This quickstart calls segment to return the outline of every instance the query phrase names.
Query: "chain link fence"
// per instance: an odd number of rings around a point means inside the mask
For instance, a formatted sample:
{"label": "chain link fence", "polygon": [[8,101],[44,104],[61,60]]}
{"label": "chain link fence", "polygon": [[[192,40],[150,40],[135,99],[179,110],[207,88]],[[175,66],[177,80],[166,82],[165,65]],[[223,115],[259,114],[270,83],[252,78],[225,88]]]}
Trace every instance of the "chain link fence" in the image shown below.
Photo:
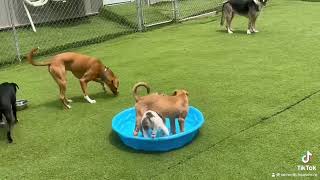
{"label": "chain link fence", "polygon": [[0,0],[0,65],[9,64],[21,61],[30,50],[34,47],[41,47],[41,54],[47,54],[55,52],[63,51],[69,48],[78,47],[101,42],[123,35],[145,30],[152,26],[165,23],[176,22],[213,11],[221,4],[222,0]]}

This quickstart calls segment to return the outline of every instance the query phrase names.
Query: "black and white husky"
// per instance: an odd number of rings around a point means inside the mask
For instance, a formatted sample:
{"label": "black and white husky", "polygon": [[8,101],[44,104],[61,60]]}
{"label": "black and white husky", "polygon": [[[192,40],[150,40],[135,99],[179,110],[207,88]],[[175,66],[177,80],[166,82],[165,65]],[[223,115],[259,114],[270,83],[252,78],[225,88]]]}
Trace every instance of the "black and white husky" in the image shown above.
{"label": "black and white husky", "polygon": [[141,121],[143,136],[145,137],[149,137],[148,132],[149,129],[153,130],[152,131],[152,138],[155,138],[157,134],[158,130],[162,130],[163,134],[167,136],[169,135],[169,133],[168,129],[165,124],[165,119],[155,111],[147,110],[144,114]]}
{"label": "black and white husky", "polygon": [[247,17],[249,20],[247,32],[247,34],[255,33],[259,31],[255,27],[256,20],[258,17],[262,9],[266,4],[268,0],[227,0],[227,1],[223,3],[222,12],[221,22],[221,26],[223,25],[226,20],[226,26],[228,33],[232,33],[231,23],[235,14],[236,14]]}

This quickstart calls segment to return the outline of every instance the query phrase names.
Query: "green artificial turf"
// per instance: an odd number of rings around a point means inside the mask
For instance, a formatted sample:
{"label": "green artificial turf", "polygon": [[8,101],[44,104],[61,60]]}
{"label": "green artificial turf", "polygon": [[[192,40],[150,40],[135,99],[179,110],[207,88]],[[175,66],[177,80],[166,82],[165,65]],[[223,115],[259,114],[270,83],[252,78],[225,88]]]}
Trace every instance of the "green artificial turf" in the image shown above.
{"label": "green artificial turf", "polygon": [[[233,26],[236,32],[230,36],[219,24],[219,17],[212,17],[169,26],[144,33],[138,33],[122,37],[103,43],[72,50],[99,58],[120,77],[120,95],[116,97],[102,92],[100,85],[92,82],[88,85],[91,98],[96,99],[97,104],[88,104],[82,97],[79,83],[69,72],[67,96],[74,100],[71,110],[63,110],[58,98],[58,88],[48,73],[46,67],[35,67],[25,64],[2,68],[0,72],[1,81],[13,81],[20,85],[17,97],[30,100],[29,108],[18,113],[19,122],[14,129],[14,144],[7,144],[4,129],[0,129],[0,177],[6,179],[166,179],[271,179],[272,173],[320,173],[297,171],[297,165],[302,165],[301,158],[306,151],[312,152],[314,157],[309,164],[320,168],[319,126],[320,82],[319,40],[320,24],[317,18],[320,12],[320,4],[300,1],[271,1],[258,20],[257,25],[260,33],[246,36],[247,19],[236,16]],[[152,91],[170,93],[175,89],[183,88],[188,90],[190,95],[190,104],[200,109],[204,114],[206,121],[196,139],[184,148],[165,153],[148,153],[138,152],[124,146],[111,129],[111,120],[113,116],[124,109],[135,105],[130,89],[137,81],[144,81],[150,84]]]}

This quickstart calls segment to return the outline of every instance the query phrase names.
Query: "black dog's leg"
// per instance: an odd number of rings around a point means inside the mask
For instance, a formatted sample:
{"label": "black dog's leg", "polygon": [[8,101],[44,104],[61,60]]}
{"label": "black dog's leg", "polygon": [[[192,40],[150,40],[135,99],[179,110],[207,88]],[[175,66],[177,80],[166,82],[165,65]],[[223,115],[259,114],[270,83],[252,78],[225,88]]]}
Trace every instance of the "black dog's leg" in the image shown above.
{"label": "black dog's leg", "polygon": [[12,105],[13,114],[15,119],[14,118],[15,121],[13,122],[18,123],[17,114],[17,110],[16,105],[14,100],[14,103]]}
{"label": "black dog's leg", "polygon": [[12,143],[13,141],[11,134],[12,129],[14,122],[13,112],[12,111],[8,111],[4,113],[4,115],[7,121],[7,139],[9,143]]}
{"label": "black dog's leg", "polygon": [[2,112],[0,112],[0,125],[5,125],[6,124],[4,116],[4,113]]}

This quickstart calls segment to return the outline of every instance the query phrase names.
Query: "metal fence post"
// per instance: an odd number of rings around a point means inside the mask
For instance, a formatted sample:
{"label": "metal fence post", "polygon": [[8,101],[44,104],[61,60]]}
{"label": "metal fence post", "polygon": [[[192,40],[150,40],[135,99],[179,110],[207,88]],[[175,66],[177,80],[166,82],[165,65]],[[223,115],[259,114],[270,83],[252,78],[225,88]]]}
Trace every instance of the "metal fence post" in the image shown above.
{"label": "metal fence post", "polygon": [[174,21],[179,21],[179,8],[178,1],[180,0],[173,0],[173,11]]}
{"label": "metal fence post", "polygon": [[16,29],[14,24],[13,17],[14,10],[12,6],[12,1],[7,1],[8,4],[7,8],[9,12],[9,17],[11,26],[13,31],[14,41],[15,46],[16,50],[17,57],[20,62],[21,62],[21,55],[20,50],[18,37]]}
{"label": "metal fence post", "polygon": [[145,29],[144,25],[144,21],[143,8],[142,0],[136,0],[137,12],[138,25],[138,29],[139,31],[143,31]]}

